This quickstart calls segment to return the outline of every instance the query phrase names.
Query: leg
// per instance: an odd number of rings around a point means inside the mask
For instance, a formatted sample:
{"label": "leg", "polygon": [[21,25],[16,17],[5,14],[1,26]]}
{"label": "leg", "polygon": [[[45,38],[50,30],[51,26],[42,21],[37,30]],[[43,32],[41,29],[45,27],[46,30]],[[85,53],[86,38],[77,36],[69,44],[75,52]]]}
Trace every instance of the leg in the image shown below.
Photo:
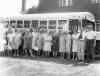
{"label": "leg", "polygon": [[32,53],[32,50],[30,48],[29,50],[31,57],[34,57]]}
{"label": "leg", "polygon": [[75,58],[75,53],[73,51],[72,56],[73,54],[72,59],[73,61]]}
{"label": "leg", "polygon": [[87,59],[86,59],[88,63],[90,60],[90,50],[91,52],[90,47],[90,41],[88,40],[86,40],[86,49]]}
{"label": "leg", "polygon": [[63,51],[63,60],[64,58],[65,53]]}
{"label": "leg", "polygon": [[55,56],[55,52],[53,50],[53,59]]}
{"label": "leg", "polygon": [[94,61],[95,59],[95,51],[94,44],[94,40],[91,40],[90,48],[91,52],[91,60]]}
{"label": "leg", "polygon": [[19,49],[16,49],[17,55],[18,57],[19,55]]}
{"label": "leg", "polygon": [[85,42],[83,40],[81,48],[81,60],[83,61],[84,60],[84,56],[85,48]]}
{"label": "leg", "polygon": [[27,49],[25,49],[25,55],[26,53],[25,57],[27,57]]}
{"label": "leg", "polygon": [[70,59],[70,53],[67,53],[67,59]]}

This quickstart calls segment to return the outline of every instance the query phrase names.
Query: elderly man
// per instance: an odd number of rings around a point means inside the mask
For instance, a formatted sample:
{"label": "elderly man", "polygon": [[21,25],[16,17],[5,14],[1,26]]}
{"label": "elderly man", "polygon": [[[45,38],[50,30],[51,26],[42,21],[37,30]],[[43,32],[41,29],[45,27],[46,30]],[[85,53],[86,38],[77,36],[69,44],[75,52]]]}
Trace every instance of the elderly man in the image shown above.
{"label": "elderly man", "polygon": [[95,41],[96,37],[96,33],[92,30],[93,28],[92,27],[93,25],[89,23],[87,28],[88,30],[88,31],[85,36],[86,40],[86,47],[87,61],[85,62],[89,62],[94,60],[95,50],[95,43],[96,39]]}

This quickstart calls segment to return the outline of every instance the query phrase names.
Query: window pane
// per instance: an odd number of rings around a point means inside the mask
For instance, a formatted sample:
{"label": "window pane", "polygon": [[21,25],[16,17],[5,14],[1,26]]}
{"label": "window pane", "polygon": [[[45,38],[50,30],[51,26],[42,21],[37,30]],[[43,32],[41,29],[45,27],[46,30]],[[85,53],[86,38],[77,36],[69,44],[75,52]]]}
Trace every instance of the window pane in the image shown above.
{"label": "window pane", "polygon": [[24,21],[24,27],[26,28],[30,28],[30,21]]}
{"label": "window pane", "polygon": [[100,0],[92,0],[92,2],[93,4],[100,3]]}
{"label": "window pane", "polygon": [[69,22],[69,30],[73,30],[74,29],[78,30],[78,19],[72,19],[74,20],[70,19]]}
{"label": "window pane", "polygon": [[31,27],[33,28],[37,28],[38,26],[38,20],[33,20],[32,23]]}
{"label": "window pane", "polygon": [[12,26],[12,28],[15,28],[16,24],[16,21],[10,21],[10,26]]}
{"label": "window pane", "polygon": [[45,21],[40,21],[40,27],[42,27],[46,29],[47,29],[47,21],[43,20]]}
{"label": "window pane", "polygon": [[67,27],[67,20],[58,20],[58,29],[63,29],[66,25]]}
{"label": "window pane", "polygon": [[5,25],[5,26],[3,27],[8,28],[9,24],[9,21],[7,21],[6,20]]}
{"label": "window pane", "polygon": [[22,28],[23,24],[23,21],[17,21],[17,28]]}
{"label": "window pane", "polygon": [[74,0],[59,0],[59,6],[70,6],[74,5]]}
{"label": "window pane", "polygon": [[96,31],[100,31],[100,24],[97,24],[96,27]]}
{"label": "window pane", "polygon": [[47,28],[52,29],[56,29],[56,22],[57,24],[56,20],[49,20],[49,27]]}

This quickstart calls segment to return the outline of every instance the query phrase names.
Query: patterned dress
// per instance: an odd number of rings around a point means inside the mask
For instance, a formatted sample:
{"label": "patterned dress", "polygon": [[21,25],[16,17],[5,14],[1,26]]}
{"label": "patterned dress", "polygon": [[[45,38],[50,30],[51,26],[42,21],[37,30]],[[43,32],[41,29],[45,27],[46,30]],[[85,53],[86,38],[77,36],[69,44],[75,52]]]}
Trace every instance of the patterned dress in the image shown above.
{"label": "patterned dress", "polygon": [[50,35],[44,34],[44,46],[43,50],[46,51],[51,51],[51,46],[52,36]]}
{"label": "patterned dress", "polygon": [[66,43],[65,36],[60,36],[59,41],[59,52],[65,52],[66,50]]}
{"label": "patterned dress", "polygon": [[65,38],[66,42],[65,40],[66,44],[66,52],[68,53],[72,52],[70,51],[71,47],[71,35],[69,33]]}
{"label": "patterned dress", "polygon": [[42,34],[38,34],[36,38],[36,44],[35,45],[38,49],[39,50],[43,50],[43,35]]}
{"label": "patterned dress", "polygon": [[23,48],[26,49],[32,49],[32,37],[33,37],[30,33],[28,36],[24,36],[24,44]]}
{"label": "patterned dress", "polygon": [[52,36],[52,43],[51,50],[54,51],[59,51],[59,37],[57,36]]}

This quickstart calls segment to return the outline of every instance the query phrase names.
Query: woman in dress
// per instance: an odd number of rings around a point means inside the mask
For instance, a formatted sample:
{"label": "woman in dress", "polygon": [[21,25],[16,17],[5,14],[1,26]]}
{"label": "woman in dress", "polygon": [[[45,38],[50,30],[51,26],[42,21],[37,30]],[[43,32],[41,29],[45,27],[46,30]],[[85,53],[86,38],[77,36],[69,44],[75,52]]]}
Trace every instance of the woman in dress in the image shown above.
{"label": "woman in dress", "polygon": [[32,49],[35,56],[36,54],[37,49],[35,45],[36,43],[36,38],[38,34],[38,30],[35,28],[32,33],[33,36],[32,41]]}
{"label": "woman in dress", "polygon": [[73,57],[72,60],[77,60],[77,58],[78,54],[77,56],[78,48],[78,35],[76,29],[72,35],[72,53]]}
{"label": "woman in dress", "polygon": [[59,38],[59,51],[61,55],[61,56],[59,57],[64,58],[65,53],[66,49],[66,45],[64,32],[62,31]]}
{"label": "woman in dress", "polygon": [[71,36],[67,30],[65,33],[66,36],[65,37],[66,47],[67,59],[70,59],[71,51],[70,52],[71,46]]}
{"label": "woman in dress", "polygon": [[37,56],[38,56],[42,55],[43,49],[43,38],[42,29],[39,29],[39,32],[36,37],[36,45],[35,45],[37,52]]}
{"label": "woman in dress", "polygon": [[25,32],[22,32],[21,34],[19,47],[18,46],[19,54],[20,55],[24,55],[23,44],[24,46],[24,38]]}
{"label": "woman in dress", "polygon": [[35,57],[33,56],[32,47],[32,43],[33,35],[32,34],[33,30],[31,29],[30,28],[29,35],[29,45],[28,46],[30,55],[32,56],[30,57]]}
{"label": "woman in dress", "polygon": [[57,33],[53,32],[52,39],[52,44],[51,48],[53,53],[53,58],[57,57],[57,54],[59,50],[59,37]]}
{"label": "woman in dress", "polygon": [[28,50],[31,55],[31,57],[34,57],[31,50],[32,48],[32,36],[33,38],[31,31],[27,31],[24,37],[24,47],[23,47],[25,51],[26,55],[25,57],[27,57],[28,52]]}
{"label": "woman in dress", "polygon": [[44,48],[43,49],[46,56],[47,57],[49,57],[49,55],[51,51],[51,45],[52,37],[50,32],[48,32],[44,34]]}
{"label": "woman in dress", "polygon": [[14,52],[14,56],[19,56],[19,49],[18,48],[21,42],[20,39],[21,35],[15,28],[14,39],[14,48],[13,46]]}
{"label": "woman in dress", "polygon": [[12,54],[12,50],[14,45],[13,44],[14,40],[13,37],[14,39],[13,31],[11,29],[7,35],[8,41],[8,47],[7,51],[8,55],[11,55]]}

